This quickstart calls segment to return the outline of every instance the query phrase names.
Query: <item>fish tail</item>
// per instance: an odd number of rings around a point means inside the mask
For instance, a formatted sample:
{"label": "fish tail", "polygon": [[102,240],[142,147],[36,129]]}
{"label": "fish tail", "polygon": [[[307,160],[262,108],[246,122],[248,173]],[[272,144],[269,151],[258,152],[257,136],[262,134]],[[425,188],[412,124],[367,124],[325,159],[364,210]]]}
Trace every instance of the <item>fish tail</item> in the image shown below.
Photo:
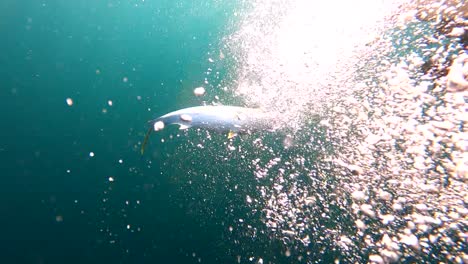
{"label": "fish tail", "polygon": [[145,154],[144,153],[145,147],[147,145],[149,138],[150,135],[153,129],[154,128],[150,126],[150,127],[147,132],[145,136],[144,140],[141,146],[141,155]]}

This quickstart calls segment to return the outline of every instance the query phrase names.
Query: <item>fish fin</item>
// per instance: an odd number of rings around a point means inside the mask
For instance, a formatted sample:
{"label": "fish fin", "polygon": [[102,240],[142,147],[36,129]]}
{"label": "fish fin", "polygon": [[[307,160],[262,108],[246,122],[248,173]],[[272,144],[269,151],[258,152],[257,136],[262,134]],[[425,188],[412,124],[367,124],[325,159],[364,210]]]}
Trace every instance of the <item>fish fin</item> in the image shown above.
{"label": "fish fin", "polygon": [[150,127],[147,132],[145,136],[144,140],[141,146],[141,150],[140,151],[142,156],[144,154],[145,146],[147,145],[149,138],[150,135],[153,129],[153,127]]}
{"label": "fish fin", "polygon": [[179,130],[184,130],[190,128],[190,126],[189,125],[181,124],[180,125]]}
{"label": "fish fin", "polygon": [[228,139],[231,139],[233,138],[238,134],[232,131],[229,131],[228,135]]}

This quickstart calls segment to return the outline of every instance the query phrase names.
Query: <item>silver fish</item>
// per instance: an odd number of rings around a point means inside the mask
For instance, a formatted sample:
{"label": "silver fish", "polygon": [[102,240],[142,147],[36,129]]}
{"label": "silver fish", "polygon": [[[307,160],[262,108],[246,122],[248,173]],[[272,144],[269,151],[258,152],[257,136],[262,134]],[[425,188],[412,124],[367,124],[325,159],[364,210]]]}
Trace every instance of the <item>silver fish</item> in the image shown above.
{"label": "silver fish", "polygon": [[151,125],[146,135],[141,148],[141,153],[143,154],[152,130],[157,131],[164,129],[165,126],[174,124],[179,125],[179,129],[183,130],[192,127],[199,128],[203,128],[220,132],[228,132],[228,138],[231,138],[238,133],[258,131],[259,130],[269,130],[273,129],[272,115],[259,109],[234,106],[200,106],[181,109],[167,114],[150,121]]}

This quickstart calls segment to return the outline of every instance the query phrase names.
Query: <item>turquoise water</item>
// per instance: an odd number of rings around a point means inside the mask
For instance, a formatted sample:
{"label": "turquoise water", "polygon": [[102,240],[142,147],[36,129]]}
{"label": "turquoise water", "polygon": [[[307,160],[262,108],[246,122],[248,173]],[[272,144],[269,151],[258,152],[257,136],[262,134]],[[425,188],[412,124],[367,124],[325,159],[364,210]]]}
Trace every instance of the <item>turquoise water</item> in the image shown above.
{"label": "turquoise water", "polygon": [[[193,96],[193,88],[204,85],[208,92],[203,100],[211,102],[216,94],[223,103],[242,103],[219,88],[230,85],[233,63],[223,45],[223,39],[236,29],[236,12],[242,11],[241,4],[228,1],[109,1],[101,2],[79,1],[40,1],[33,3],[2,1],[0,29],[4,38],[0,45],[0,61],[2,132],[0,151],[3,178],[2,193],[3,215],[0,222],[5,228],[2,234],[1,263],[231,263],[261,256],[267,261],[296,261],[284,256],[285,246],[280,240],[272,240],[262,221],[264,212],[249,207],[244,201],[247,193],[255,200],[258,194],[251,161],[259,157],[263,163],[283,152],[277,135],[265,135],[276,152],[266,153],[252,145],[253,138],[246,137],[234,139],[234,145],[248,151],[227,153],[225,135],[210,134],[209,141],[203,131],[178,134],[176,128],[152,137],[145,156],[138,154],[148,120],[178,108],[202,104],[201,100]],[[286,157],[300,155],[295,150],[282,154]],[[218,59],[222,52],[227,57],[223,60]]]}
{"label": "turquoise water", "polygon": [[[421,77],[414,53],[424,62],[442,45],[453,45],[450,55],[462,51],[456,40],[443,39],[440,43],[431,42],[419,35],[438,37],[431,24],[418,22],[399,27],[387,24],[382,39],[367,39],[367,24],[351,23],[359,20],[344,0],[336,10],[333,3],[308,10],[312,6],[308,1],[247,2],[211,0],[105,1],[21,1],[5,0],[0,2],[0,125],[1,207],[0,263],[333,263],[365,263],[382,249],[379,243],[384,233],[400,239],[413,208],[410,199],[402,211],[396,210],[377,196],[384,189],[391,198],[407,194],[379,179],[394,169],[388,167],[384,148],[366,154],[367,133],[375,132],[374,115],[397,118],[383,109],[392,99],[378,101],[377,95],[389,84],[386,68],[407,60],[412,80]],[[282,112],[289,123],[274,132],[267,131],[244,135],[228,140],[225,135],[203,130],[180,131],[174,126],[152,135],[144,156],[139,151],[150,120],[178,108],[214,103],[260,106]],[[458,248],[450,246],[448,241],[420,250],[400,241],[397,257],[401,262],[445,260],[466,245],[458,241]],[[364,202],[372,204],[377,215],[394,215],[395,221],[389,225],[360,211]],[[357,54],[346,54],[347,48],[372,46],[383,39],[389,42]],[[396,140],[392,157],[398,161],[403,149],[397,147],[410,137]],[[193,88],[204,86],[207,92],[203,97],[194,97]],[[340,159],[350,160],[364,167],[354,171]],[[365,13],[367,3],[361,3],[355,14]],[[370,200],[359,201],[363,187]],[[427,193],[421,192],[415,197],[424,202]],[[399,169],[410,169],[412,165],[402,162]],[[423,242],[429,233],[416,233]],[[434,206],[428,213],[438,212]]]}
{"label": "turquoise water", "polygon": [[[147,156],[139,156],[139,145],[147,128],[146,121],[171,110],[201,103],[191,94],[194,87],[205,85],[209,91],[225,73],[220,71],[218,78],[207,76],[210,53],[219,52],[222,37],[236,24],[232,16],[237,4],[230,1],[27,1],[8,1],[0,2],[0,31],[3,37],[0,46],[0,108],[2,115],[0,154],[3,181],[1,191],[3,212],[0,221],[3,227],[0,258],[2,263],[190,263],[201,261],[210,263],[229,262],[235,259],[235,245],[226,242],[224,228],[218,219],[206,216],[199,209],[208,210],[212,216],[225,208],[229,196],[217,201],[222,209],[190,204],[212,193],[193,194],[178,183],[187,181],[182,159],[171,165],[171,151],[180,146],[177,142],[164,145],[169,159],[165,159],[165,152],[156,151],[157,143],[152,141]],[[73,106],[66,105],[67,97],[73,100]],[[204,84],[205,78],[211,78],[209,86]],[[208,201],[215,202],[211,195]]]}

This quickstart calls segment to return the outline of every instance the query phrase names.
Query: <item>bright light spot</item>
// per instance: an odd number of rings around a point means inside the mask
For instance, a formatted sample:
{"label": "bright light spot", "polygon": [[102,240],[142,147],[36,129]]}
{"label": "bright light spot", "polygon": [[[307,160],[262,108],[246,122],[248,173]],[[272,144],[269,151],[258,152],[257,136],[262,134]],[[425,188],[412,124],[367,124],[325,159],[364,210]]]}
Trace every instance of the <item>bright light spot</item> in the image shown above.
{"label": "bright light spot", "polygon": [[192,117],[190,115],[186,114],[182,114],[181,116],[180,114],[180,119],[183,121],[190,122],[192,121]]}
{"label": "bright light spot", "polygon": [[128,82],[128,77],[123,77],[123,81],[124,83]]}
{"label": "bright light spot", "polygon": [[90,152],[89,155],[90,157],[94,157],[95,155],[95,153],[94,152]]}
{"label": "bright light spot", "polygon": [[[281,10],[277,6],[279,2],[288,5],[289,1],[261,1],[262,5],[257,6],[252,13],[260,15],[248,16],[232,40],[234,46],[239,45],[245,61],[239,68],[238,84],[234,92],[250,103],[261,108],[282,113],[279,122],[292,127],[299,125],[302,117],[299,113],[303,113],[305,106],[311,106],[319,108],[331,96],[330,92],[339,94],[338,88],[347,90],[342,84],[348,82],[358,63],[363,59],[360,55],[361,49],[366,49],[368,43],[376,40],[379,36],[375,29],[379,21],[388,10],[386,1],[359,0],[355,1],[318,1],[296,0],[294,4],[285,7],[286,15],[276,15],[265,10]],[[272,20],[269,23],[260,23],[260,19]],[[332,92],[329,87],[335,88]]]}
{"label": "bright light spot", "polygon": [[110,100],[108,100],[108,105],[111,106],[113,105],[113,102]]}
{"label": "bright light spot", "polygon": [[194,89],[194,94],[197,96],[203,96],[205,93],[205,88],[203,87],[198,87]]}
{"label": "bright light spot", "polygon": [[66,102],[68,106],[72,106],[73,104],[73,100],[71,98],[67,98],[66,101]]}
{"label": "bright light spot", "polygon": [[112,176],[108,178],[109,182],[114,182],[114,178]]}
{"label": "bright light spot", "polygon": [[121,164],[123,163],[123,160],[121,159],[120,158],[118,162]]}
{"label": "bright light spot", "polygon": [[155,122],[154,125],[154,130],[157,131],[162,130],[164,127],[164,123],[161,121],[157,121],[159,122]]}

